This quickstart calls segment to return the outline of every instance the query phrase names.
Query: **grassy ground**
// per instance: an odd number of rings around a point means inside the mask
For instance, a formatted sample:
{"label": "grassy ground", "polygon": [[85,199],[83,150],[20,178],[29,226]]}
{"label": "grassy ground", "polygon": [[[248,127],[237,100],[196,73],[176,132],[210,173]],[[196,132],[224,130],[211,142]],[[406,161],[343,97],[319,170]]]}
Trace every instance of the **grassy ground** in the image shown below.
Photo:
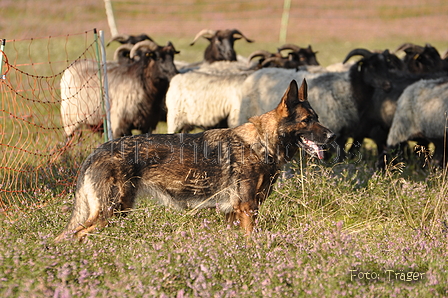
{"label": "grassy ground", "polygon": [[[333,165],[295,162],[285,169],[271,196],[262,206],[253,238],[248,243],[238,228],[228,225],[216,210],[181,212],[156,205],[149,201],[140,202],[129,216],[114,217],[107,228],[90,235],[86,243],[65,243],[56,245],[52,241],[68,222],[77,171],[83,158],[101,138],[85,134],[77,152],[71,151],[46,164],[46,160],[8,159],[18,152],[36,151],[45,153],[58,146],[63,138],[58,115],[56,109],[58,90],[50,90],[55,101],[37,123],[46,126],[50,118],[57,136],[40,131],[30,134],[23,126],[22,118],[35,121],[29,101],[10,109],[3,99],[0,137],[2,146],[2,190],[8,187],[4,179],[10,175],[5,166],[23,166],[23,172],[37,164],[40,172],[31,172],[34,191],[18,196],[27,207],[16,216],[0,211],[0,297],[333,297],[448,297],[448,202],[448,186],[445,173],[427,165],[423,168],[412,163],[391,166],[388,171],[380,173],[375,170],[372,150],[364,149],[356,162]],[[431,43],[442,51],[448,48],[446,30],[446,4],[428,0],[421,7],[403,6],[397,1],[380,0],[369,10],[360,2],[343,10],[339,2],[306,4],[302,1],[293,1],[287,41],[303,45],[312,45],[322,66],[341,62],[349,51],[356,47],[371,49],[393,49],[404,42]],[[202,18],[193,20],[187,12],[173,20],[161,11],[148,15],[144,9],[127,9],[122,1],[114,1],[120,31],[131,33],[146,32],[162,45],[170,39],[181,53],[177,59],[191,62],[200,60],[206,44],[203,40],[193,47],[188,46],[198,29],[237,27],[257,42],[249,44],[239,40],[236,44],[237,53],[245,56],[258,49],[274,50],[280,45],[277,39],[278,28],[268,29],[279,22],[281,5],[260,18],[218,16],[208,21],[200,10]],[[67,3],[54,1],[43,7],[40,1],[6,1],[0,5],[2,38],[15,39],[77,33],[94,28],[107,29],[102,2],[81,1],[70,7]],[[18,63],[37,62],[31,66],[36,76],[49,74],[39,71],[39,63],[52,61],[53,74],[61,70],[54,61],[71,62],[71,53],[81,45],[66,44],[49,48],[46,39],[40,51],[28,50],[40,40],[26,41],[23,48],[7,45],[9,59]],[[20,128],[8,126],[11,110],[20,118]],[[15,138],[6,141],[13,130],[30,143],[25,147]],[[47,93],[37,93],[28,97],[48,100]],[[110,59],[114,49],[112,45],[107,51]],[[3,191],[0,199],[13,194]],[[25,183],[16,182],[22,188],[30,187]],[[369,13],[359,18],[359,10]],[[27,80],[17,75],[16,82]],[[204,1],[197,1],[199,11]],[[158,132],[165,130],[162,122]],[[13,146],[24,150],[12,151]]]}
{"label": "grassy ground", "polygon": [[397,167],[383,173],[374,172],[365,162],[327,166],[310,163],[302,167],[296,160],[275,185],[273,194],[262,206],[253,238],[247,241],[238,228],[227,225],[223,215],[213,210],[202,210],[195,212],[182,212],[159,206],[148,201],[140,202],[129,216],[112,218],[108,227],[89,236],[86,243],[65,243],[55,245],[52,241],[65,225],[70,214],[71,194],[64,200],[53,200],[43,208],[33,211],[12,223],[3,217],[1,222],[0,253],[0,294],[4,297],[252,297],[375,297],[384,296],[407,297],[446,297],[448,293],[448,267],[447,186],[444,175],[439,171],[420,173]]}

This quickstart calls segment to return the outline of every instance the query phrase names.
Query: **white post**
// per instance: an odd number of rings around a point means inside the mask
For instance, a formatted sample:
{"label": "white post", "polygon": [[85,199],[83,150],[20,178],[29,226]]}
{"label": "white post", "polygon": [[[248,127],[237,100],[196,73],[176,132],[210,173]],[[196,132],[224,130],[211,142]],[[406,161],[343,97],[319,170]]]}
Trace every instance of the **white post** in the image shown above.
{"label": "white post", "polygon": [[108,139],[108,140],[112,140],[113,138],[111,126],[110,104],[108,89],[107,64],[105,47],[104,34],[104,33],[101,29],[99,32],[101,48],[101,52],[102,56],[101,57],[103,68],[103,76],[104,96],[104,100],[106,115],[106,125],[104,133],[107,133]]}
{"label": "white post", "polygon": [[118,33],[118,32],[114,16],[112,7],[111,2],[110,0],[104,0],[105,4],[107,18],[109,26],[111,33],[112,36],[116,36]]}
{"label": "white post", "polygon": [[285,43],[286,41],[287,34],[287,30],[289,18],[290,8],[291,4],[291,0],[284,0],[284,4],[281,22],[281,26],[279,38],[279,42],[281,43]]}

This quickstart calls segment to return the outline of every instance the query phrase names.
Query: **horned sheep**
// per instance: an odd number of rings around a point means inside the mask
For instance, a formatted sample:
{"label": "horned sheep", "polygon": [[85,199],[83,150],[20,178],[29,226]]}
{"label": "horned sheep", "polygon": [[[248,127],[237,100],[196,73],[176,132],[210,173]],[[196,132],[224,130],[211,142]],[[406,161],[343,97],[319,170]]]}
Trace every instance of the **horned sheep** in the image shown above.
{"label": "horned sheep", "polygon": [[429,44],[426,44],[424,47],[410,43],[405,43],[398,47],[394,52],[404,51],[405,55],[402,59],[405,65],[409,72],[414,73],[421,73],[419,74],[438,72],[448,72],[448,61],[444,60],[440,55],[437,49]]}
{"label": "horned sheep", "polygon": [[253,41],[245,36],[240,30],[236,29],[215,30],[209,29],[203,29],[198,33],[190,44],[190,46],[193,46],[199,38],[203,37],[209,41],[209,43],[204,52],[204,56],[203,61],[191,63],[187,63],[176,60],[176,64],[181,74],[192,70],[197,69],[203,65],[206,65],[221,61],[230,61],[235,62],[239,61],[245,67],[248,61],[244,57],[238,56],[234,48],[235,41],[244,38],[247,42],[252,43]]}
{"label": "horned sheep", "polygon": [[[111,122],[111,127],[114,139],[126,135],[130,135],[133,129],[137,129],[143,132],[150,132],[156,128],[162,108],[162,104],[171,79],[178,72],[173,62],[174,56],[177,52],[170,41],[166,46],[160,46],[148,39],[135,44],[130,51],[130,58],[129,63],[107,62],[107,72],[109,84],[109,90]],[[71,136],[81,125],[100,126],[103,118],[103,109],[100,96],[100,83],[98,77],[98,65],[96,61],[90,60],[79,60],[71,65],[65,71],[61,80],[61,114],[65,132],[67,136]]]}
{"label": "horned sheep", "polygon": [[[409,71],[408,66],[394,54],[386,50],[381,53],[373,53],[364,49],[357,49],[352,52],[357,52],[365,57],[371,57],[367,61],[375,58],[370,65],[361,65],[362,68],[378,68],[383,70],[377,75],[373,76],[371,82],[369,89],[363,90],[365,100],[363,100],[364,106],[360,112],[363,116],[355,137],[357,142],[362,142],[362,139],[367,137],[373,139],[377,147],[378,158],[377,165],[380,169],[385,167],[385,155],[387,152],[387,138],[395,113],[398,99],[406,88],[417,81],[424,79],[438,78],[443,74],[437,66],[424,59],[418,61],[422,69],[428,69],[428,71],[416,72]],[[371,77],[370,70],[365,75]],[[347,55],[346,61],[353,55]],[[360,84],[355,83],[354,87]]]}
{"label": "horned sheep", "polygon": [[[280,47],[279,47],[276,53],[271,53],[267,51],[263,50],[259,50],[254,52],[249,55],[248,60],[250,61],[255,58],[259,58],[257,64],[253,66],[256,70],[257,69],[268,67],[276,67],[290,69],[297,69],[301,66],[319,66],[316,56],[316,52],[313,51],[310,45],[306,48],[300,47],[294,44],[286,44]],[[288,50],[289,50],[286,56],[282,56],[282,52]]]}

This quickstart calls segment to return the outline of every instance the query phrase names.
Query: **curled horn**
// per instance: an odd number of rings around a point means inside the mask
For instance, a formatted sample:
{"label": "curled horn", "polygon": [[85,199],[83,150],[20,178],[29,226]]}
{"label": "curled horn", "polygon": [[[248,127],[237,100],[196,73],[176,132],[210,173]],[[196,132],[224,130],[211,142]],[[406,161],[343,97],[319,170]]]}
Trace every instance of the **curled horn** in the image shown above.
{"label": "curled horn", "polygon": [[256,57],[264,57],[262,58],[266,59],[272,56],[272,53],[271,53],[267,51],[261,50],[260,50],[252,52],[249,56],[248,59],[250,61]]}
{"label": "curled horn", "polygon": [[160,47],[154,42],[149,40],[145,40],[137,43],[133,46],[130,53],[130,57],[133,58],[134,58],[138,49],[142,47],[146,46],[152,51],[154,51],[158,49]]}
{"label": "curled horn", "polygon": [[132,50],[133,46],[132,44],[123,44],[116,49],[114,53],[114,60],[118,61],[121,53],[125,51],[131,52],[130,51]]}
{"label": "curled horn", "polygon": [[277,56],[273,56],[266,59],[261,63],[261,68],[263,68],[269,66],[272,62],[273,64],[273,65],[278,67],[282,67],[284,66],[282,62],[283,62],[283,60],[282,58]]}
{"label": "curled horn", "polygon": [[201,37],[207,35],[213,35],[217,32],[214,30],[208,29],[204,29],[200,31],[195,37],[193,41],[193,42],[190,43],[190,46],[194,45],[195,42]]}
{"label": "curled horn", "polygon": [[343,63],[344,64],[352,57],[358,55],[360,55],[364,57],[365,58],[370,58],[373,54],[372,52],[366,49],[360,48],[356,48],[358,49],[355,49],[350,52],[349,53],[344,60]]}
{"label": "curled horn", "polygon": [[286,44],[278,48],[278,52],[280,52],[284,50],[292,50],[296,52],[299,52],[301,49],[302,48],[298,46],[293,44]]}
{"label": "curled horn", "polygon": [[234,30],[231,30],[232,35],[239,34],[237,35],[241,35],[241,37],[243,37],[247,42],[251,43],[254,41],[249,39],[246,36],[238,30],[236,29],[232,29]]}
{"label": "curled horn", "polygon": [[417,45],[410,43],[404,43],[396,49],[395,49],[393,53],[396,53],[400,51],[405,51],[409,49],[417,53],[422,53],[424,49],[424,48],[418,45]]}
{"label": "curled horn", "polygon": [[130,36],[131,35],[123,34],[120,34],[113,36],[112,39],[110,39],[106,46],[109,46],[113,41],[117,41],[121,43],[125,43],[129,40]]}

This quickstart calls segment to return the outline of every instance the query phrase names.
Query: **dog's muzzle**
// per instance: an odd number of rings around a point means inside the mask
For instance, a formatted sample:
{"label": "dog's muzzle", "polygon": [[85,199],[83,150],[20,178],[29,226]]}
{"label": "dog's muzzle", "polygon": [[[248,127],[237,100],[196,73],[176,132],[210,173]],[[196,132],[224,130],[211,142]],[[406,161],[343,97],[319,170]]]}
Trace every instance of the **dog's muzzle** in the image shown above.
{"label": "dog's muzzle", "polygon": [[300,138],[300,142],[301,146],[305,149],[306,152],[312,156],[316,156],[320,159],[324,159],[324,153],[325,149],[323,147],[324,145],[329,143],[333,141],[335,138],[335,134],[332,132],[328,130],[325,134],[326,139],[323,140],[323,142],[319,142],[312,140],[309,139],[302,135]]}

